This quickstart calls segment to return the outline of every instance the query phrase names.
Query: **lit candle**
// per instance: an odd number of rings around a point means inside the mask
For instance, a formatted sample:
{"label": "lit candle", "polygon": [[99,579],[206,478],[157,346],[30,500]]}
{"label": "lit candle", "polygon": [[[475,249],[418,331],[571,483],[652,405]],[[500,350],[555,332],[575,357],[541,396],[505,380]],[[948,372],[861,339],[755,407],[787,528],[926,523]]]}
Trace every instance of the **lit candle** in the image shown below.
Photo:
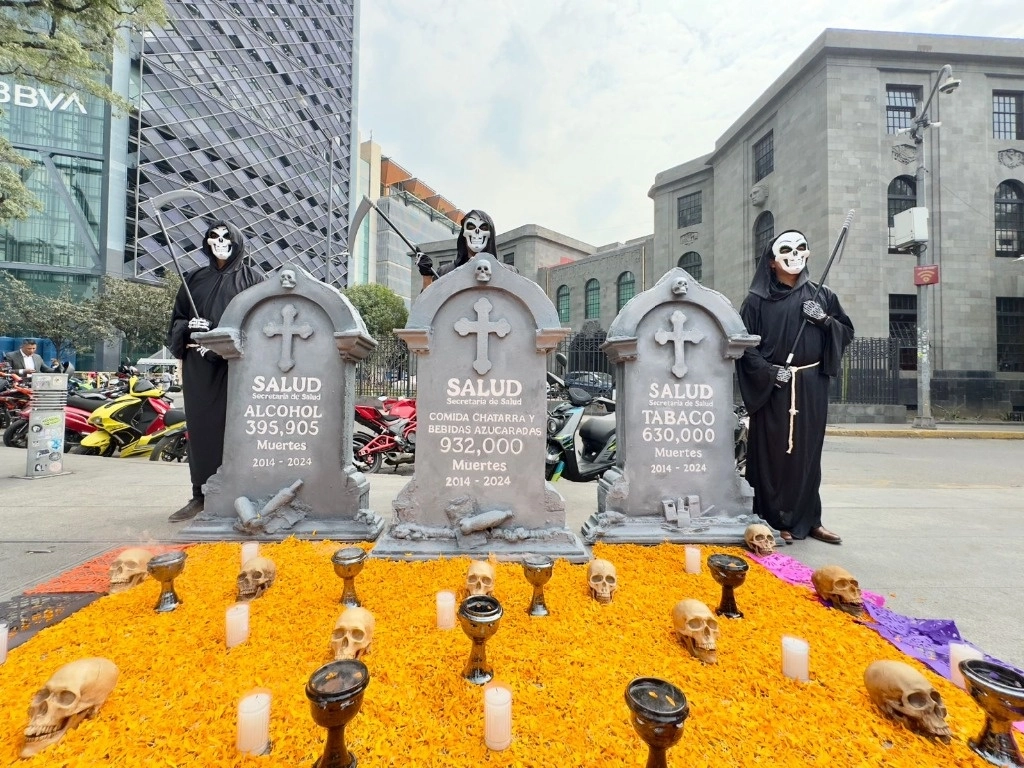
{"label": "lit candle", "polygon": [[509,688],[500,684],[493,684],[486,687],[484,691],[485,737],[485,745],[492,750],[503,750],[509,747],[512,739],[512,694]]}
{"label": "lit candle", "polygon": [[448,591],[437,592],[436,601],[437,627],[445,630],[454,628],[456,623],[455,593]]}
{"label": "lit candle", "polygon": [[950,680],[962,689],[966,689],[966,684],[962,674],[959,668],[959,663],[964,660],[983,659],[985,654],[968,645],[957,643],[949,643],[949,649],[950,671]]}
{"label": "lit candle", "polygon": [[699,546],[688,546],[685,546],[685,572],[691,574],[699,574],[701,571],[701,551]]}
{"label": "lit candle", "polygon": [[269,743],[269,724],[271,697],[269,690],[257,689],[248,694],[239,701],[238,712],[237,747],[240,752],[256,754],[264,754],[268,751]]}
{"label": "lit candle", "polygon": [[783,635],[782,640],[782,671],[785,676],[804,682],[809,681],[809,642],[796,637]]}
{"label": "lit candle", "polygon": [[226,610],[226,644],[229,649],[247,640],[249,632],[249,603],[241,602],[229,606]]}
{"label": "lit candle", "polygon": [[8,624],[5,622],[0,622],[0,665],[6,661],[8,649]]}
{"label": "lit candle", "polygon": [[258,556],[259,552],[259,542],[250,541],[248,542],[243,542],[241,546],[241,562],[242,566],[251,559]]}

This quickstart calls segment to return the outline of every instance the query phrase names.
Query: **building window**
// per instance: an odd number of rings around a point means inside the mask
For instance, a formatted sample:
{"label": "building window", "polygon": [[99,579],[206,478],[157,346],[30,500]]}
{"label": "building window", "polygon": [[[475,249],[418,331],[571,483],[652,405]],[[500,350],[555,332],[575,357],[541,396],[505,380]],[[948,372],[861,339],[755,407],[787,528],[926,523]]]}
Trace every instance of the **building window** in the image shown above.
{"label": "building window", "polygon": [[917,296],[913,294],[889,294],[889,337],[898,340],[899,370],[917,370]]}
{"label": "building window", "polygon": [[1014,180],[1006,180],[998,186],[995,195],[995,247],[996,257],[1015,257],[1024,254],[1024,185]]}
{"label": "building window", "polygon": [[585,319],[598,319],[600,315],[600,282],[596,279],[589,279],[585,285]]}
{"label": "building window", "polygon": [[511,266],[515,266],[514,252],[507,252],[502,255],[502,259],[503,263]]}
{"label": "building window", "polygon": [[561,285],[557,290],[556,295],[556,303],[559,319],[562,324],[567,325],[570,321],[570,291],[569,287],[565,285]]}
{"label": "building window", "polygon": [[619,275],[617,282],[617,311],[622,309],[625,305],[635,294],[635,279],[634,274],[630,271],[626,271]]}
{"label": "building window", "polygon": [[773,132],[769,131],[766,135],[755,143],[753,147],[754,171],[755,181],[759,181],[774,171],[774,159]]}
{"label": "building window", "polygon": [[1017,140],[1024,139],[1024,92],[993,91],[993,137],[1000,139],[1010,139]]}
{"label": "building window", "polygon": [[696,280],[700,281],[702,277],[702,261],[698,252],[691,251],[683,254],[678,261],[678,267],[685,270]]}
{"label": "building window", "polygon": [[774,238],[774,218],[771,212],[765,211],[760,214],[755,221],[753,233],[754,237],[754,260],[757,261],[768,245]]}
{"label": "building window", "polygon": [[910,176],[900,176],[893,179],[889,184],[887,193],[888,203],[889,252],[896,252],[893,236],[894,216],[916,205],[916,180]]}
{"label": "building window", "polygon": [[921,99],[921,88],[916,86],[900,85],[886,85],[887,96],[886,105],[886,129],[888,134],[896,134],[905,129],[910,128],[916,115],[917,104]]}
{"label": "building window", "polygon": [[1024,372],[1024,298],[1016,297],[996,297],[996,327],[997,371]]}
{"label": "building window", "polygon": [[682,228],[702,223],[702,195],[701,190],[697,192],[683,196],[677,199],[677,227]]}

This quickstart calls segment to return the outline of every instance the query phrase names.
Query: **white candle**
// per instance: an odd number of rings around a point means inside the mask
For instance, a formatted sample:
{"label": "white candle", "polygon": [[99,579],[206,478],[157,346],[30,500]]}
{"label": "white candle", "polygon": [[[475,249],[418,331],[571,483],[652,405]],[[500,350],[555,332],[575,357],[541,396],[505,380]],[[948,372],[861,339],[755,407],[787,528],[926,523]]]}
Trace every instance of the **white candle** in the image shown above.
{"label": "white candle", "polygon": [[249,541],[251,542],[243,542],[241,546],[241,562],[242,566],[251,559],[258,556],[259,552],[259,542]]}
{"label": "white candle", "polygon": [[241,752],[256,754],[265,754],[269,745],[269,724],[271,697],[270,692],[265,690],[254,690],[241,699],[238,708],[237,748]]}
{"label": "white candle", "polygon": [[950,671],[950,680],[962,689],[966,689],[966,683],[959,668],[959,663],[965,660],[980,659],[984,659],[984,654],[970,646],[958,643],[949,643],[949,649]]}
{"label": "white candle", "polygon": [[804,682],[809,681],[809,642],[796,637],[783,635],[782,640],[782,671],[785,676]]}
{"label": "white candle", "polygon": [[685,572],[691,574],[699,574],[701,571],[701,551],[699,546],[688,546],[685,546]]}
{"label": "white candle", "polygon": [[247,640],[249,632],[249,603],[240,602],[229,606],[226,610],[226,642],[227,648],[231,648]]}
{"label": "white candle", "polygon": [[0,665],[6,661],[8,649],[8,624],[5,622],[0,622]]}
{"label": "white candle", "polygon": [[440,629],[451,629],[455,627],[456,619],[455,594],[449,591],[437,592],[436,601],[437,627]]}
{"label": "white candle", "polygon": [[502,685],[493,685],[485,688],[484,695],[485,729],[485,745],[492,750],[503,750],[509,747],[512,739],[512,695],[510,689]]}

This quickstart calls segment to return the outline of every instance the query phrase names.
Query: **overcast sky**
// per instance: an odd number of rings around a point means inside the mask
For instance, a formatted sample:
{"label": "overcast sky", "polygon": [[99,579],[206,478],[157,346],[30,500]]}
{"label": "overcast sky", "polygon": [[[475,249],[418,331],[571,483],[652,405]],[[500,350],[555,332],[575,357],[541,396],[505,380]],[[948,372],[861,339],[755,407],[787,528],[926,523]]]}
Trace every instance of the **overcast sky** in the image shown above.
{"label": "overcast sky", "polygon": [[823,0],[722,0],[460,0],[361,0],[358,125],[364,140],[372,137],[387,155],[462,209],[481,208],[493,216],[499,233],[531,222],[597,246],[653,232],[653,205],[647,194],[656,173],[711,151],[716,140],[825,28],[839,28],[1024,38],[1024,14],[1020,0],[858,0],[840,3]]}

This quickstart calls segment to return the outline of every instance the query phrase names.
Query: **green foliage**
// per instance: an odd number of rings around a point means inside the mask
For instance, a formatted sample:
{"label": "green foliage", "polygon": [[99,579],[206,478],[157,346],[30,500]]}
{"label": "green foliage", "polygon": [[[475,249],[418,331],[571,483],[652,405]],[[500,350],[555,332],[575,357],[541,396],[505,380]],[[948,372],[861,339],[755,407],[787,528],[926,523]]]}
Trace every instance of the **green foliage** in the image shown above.
{"label": "green foliage", "polygon": [[408,312],[401,297],[385,286],[376,284],[364,284],[350,287],[343,292],[359,312],[363,319],[371,336],[379,341],[392,333],[393,329],[404,327],[408,318]]}
{"label": "green foliage", "polygon": [[105,338],[110,332],[110,326],[101,319],[97,300],[92,298],[80,299],[73,296],[70,285],[65,285],[56,295],[41,295],[33,292],[28,284],[6,273],[0,276],[0,330],[4,335],[49,338],[57,348],[59,357],[63,357],[72,352],[83,352]]}
{"label": "green foliage", "polygon": [[171,275],[162,287],[109,276],[104,278],[102,292],[97,303],[97,309],[112,329],[123,335],[127,346],[122,355],[133,361],[138,358],[156,352],[165,342],[174,301],[180,282],[176,275]]}

